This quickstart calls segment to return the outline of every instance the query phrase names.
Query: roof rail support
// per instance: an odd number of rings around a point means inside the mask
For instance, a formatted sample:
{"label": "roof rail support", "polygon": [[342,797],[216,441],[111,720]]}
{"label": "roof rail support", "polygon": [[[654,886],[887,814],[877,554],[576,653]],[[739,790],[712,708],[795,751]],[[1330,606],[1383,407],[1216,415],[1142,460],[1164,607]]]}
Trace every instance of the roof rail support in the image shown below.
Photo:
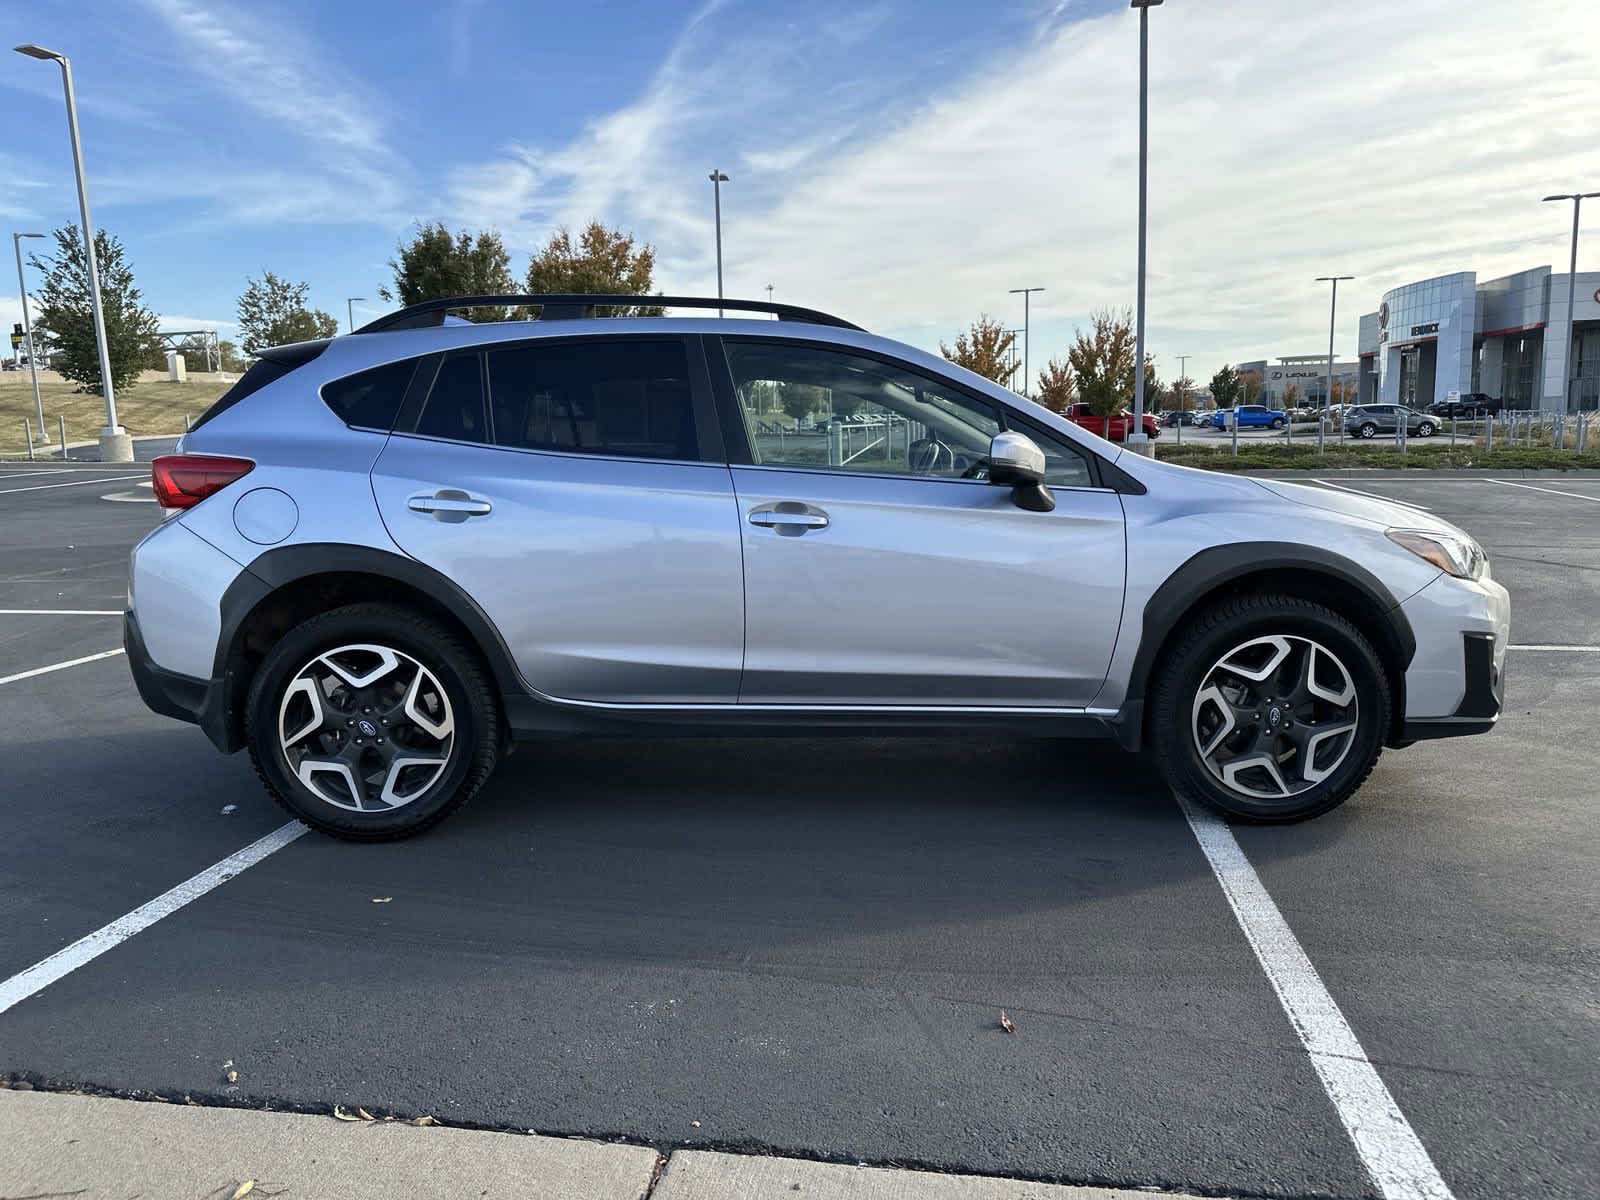
{"label": "roof rail support", "polygon": [[650,306],[681,308],[722,309],[770,314],[781,320],[858,330],[862,327],[830,314],[789,304],[718,298],[647,295],[563,293],[559,294],[521,294],[442,297],[419,302],[379,318],[359,328],[356,333],[371,333],[442,325],[446,312],[464,309],[494,307],[538,307],[541,320],[580,319],[594,317],[596,308]]}

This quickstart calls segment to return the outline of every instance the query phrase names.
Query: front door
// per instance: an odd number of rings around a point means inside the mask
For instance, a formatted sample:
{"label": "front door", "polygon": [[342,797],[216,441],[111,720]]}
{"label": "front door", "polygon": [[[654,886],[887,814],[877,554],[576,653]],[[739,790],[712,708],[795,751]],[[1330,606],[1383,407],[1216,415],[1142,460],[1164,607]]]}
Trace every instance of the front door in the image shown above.
{"label": "front door", "polygon": [[391,438],[372,471],[373,490],[389,533],[403,550],[456,582],[496,624],[527,684],[549,697],[615,703],[732,703],[737,695],[743,643],[742,569],[738,518],[728,467],[705,449],[702,436],[711,420],[703,369],[691,373],[689,352],[699,347],[680,338],[591,338],[569,341],[538,339],[445,355],[419,413]]}
{"label": "front door", "polygon": [[1087,706],[1104,681],[1119,625],[1125,574],[1124,516],[1117,494],[1095,487],[1088,458],[1066,441],[1023,430],[1045,444],[1057,505],[1052,513],[1026,512],[1012,502],[1010,490],[985,483],[987,448],[1004,417],[995,403],[903,364],[796,342],[727,338],[722,345],[753,461],[732,468],[744,548],[746,648],[741,704],[1076,707]]}

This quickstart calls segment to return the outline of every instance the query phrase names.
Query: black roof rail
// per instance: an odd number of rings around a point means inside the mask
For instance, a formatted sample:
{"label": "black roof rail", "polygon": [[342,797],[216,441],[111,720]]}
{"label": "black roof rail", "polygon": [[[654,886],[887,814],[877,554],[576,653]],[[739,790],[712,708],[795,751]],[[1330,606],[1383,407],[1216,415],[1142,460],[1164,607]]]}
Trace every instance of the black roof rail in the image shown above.
{"label": "black roof rail", "polygon": [[584,318],[593,317],[595,308],[646,306],[734,310],[772,314],[780,320],[831,326],[861,331],[861,327],[831,314],[787,304],[748,300],[650,295],[565,293],[561,294],[520,294],[441,297],[420,302],[378,318],[361,327],[355,333],[371,333],[442,325],[447,311],[488,307],[540,307],[540,320]]}

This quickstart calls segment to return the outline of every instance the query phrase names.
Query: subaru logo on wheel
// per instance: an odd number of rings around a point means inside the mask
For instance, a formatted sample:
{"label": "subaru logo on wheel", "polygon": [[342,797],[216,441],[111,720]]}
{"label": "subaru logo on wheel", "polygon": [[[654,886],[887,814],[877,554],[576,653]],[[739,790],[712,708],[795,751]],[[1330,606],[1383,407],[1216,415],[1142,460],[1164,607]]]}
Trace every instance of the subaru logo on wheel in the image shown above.
{"label": "subaru logo on wheel", "polygon": [[1275,728],[1280,724],[1282,714],[1280,708],[1275,706],[1270,709],[1268,717],[1270,725]]}
{"label": "subaru logo on wheel", "polygon": [[[362,719],[357,722],[357,727],[364,736],[373,737],[377,735],[377,728],[370,720]],[[1274,710],[1273,722],[1276,723],[1276,710]]]}

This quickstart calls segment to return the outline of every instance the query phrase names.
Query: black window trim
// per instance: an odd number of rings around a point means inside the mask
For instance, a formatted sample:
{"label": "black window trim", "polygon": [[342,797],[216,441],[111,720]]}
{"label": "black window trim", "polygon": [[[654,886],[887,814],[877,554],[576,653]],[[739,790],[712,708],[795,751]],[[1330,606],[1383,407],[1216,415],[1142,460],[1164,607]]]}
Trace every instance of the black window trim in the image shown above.
{"label": "black window trim", "polygon": [[[417,371],[394,426],[394,434],[429,441],[523,454],[547,454],[582,460],[725,466],[726,462],[704,351],[696,334],[654,333],[584,334],[487,342],[424,356],[433,360]],[[493,409],[487,354],[495,351],[550,346],[620,342],[677,343],[683,348],[689,377],[691,407],[698,458],[687,458],[628,455],[582,450],[564,450],[496,444],[493,423]],[[423,410],[445,358],[477,354],[486,441],[435,436],[416,432]]]}
{"label": "black window trim", "polygon": [[[389,434],[394,431],[416,386],[428,355],[416,356],[406,356],[367,366],[321,383],[317,388],[318,399],[336,419],[352,430]],[[367,425],[349,421],[343,418],[325,396],[325,389],[345,382],[367,373],[405,363],[410,363],[412,372],[408,379],[394,418],[386,425]]]}
{"label": "black window trim", "polygon": [[1064,444],[1084,459],[1092,482],[1087,486],[1050,484],[1052,490],[1085,491],[1123,491],[1107,478],[1112,472],[1124,479],[1128,478],[1094,451],[1078,445],[1007,404],[951,378],[884,352],[830,341],[790,336],[700,334],[708,344],[706,359],[721,366],[712,371],[713,391],[716,397],[724,439],[729,449],[728,464],[758,469],[796,471],[831,475],[991,486],[986,481],[874,471],[847,471],[831,467],[755,463],[726,352],[728,343],[775,344],[822,350],[868,358],[933,382],[967,398],[997,409],[1001,431],[1014,429],[1014,421],[1024,433],[1032,431]]}

